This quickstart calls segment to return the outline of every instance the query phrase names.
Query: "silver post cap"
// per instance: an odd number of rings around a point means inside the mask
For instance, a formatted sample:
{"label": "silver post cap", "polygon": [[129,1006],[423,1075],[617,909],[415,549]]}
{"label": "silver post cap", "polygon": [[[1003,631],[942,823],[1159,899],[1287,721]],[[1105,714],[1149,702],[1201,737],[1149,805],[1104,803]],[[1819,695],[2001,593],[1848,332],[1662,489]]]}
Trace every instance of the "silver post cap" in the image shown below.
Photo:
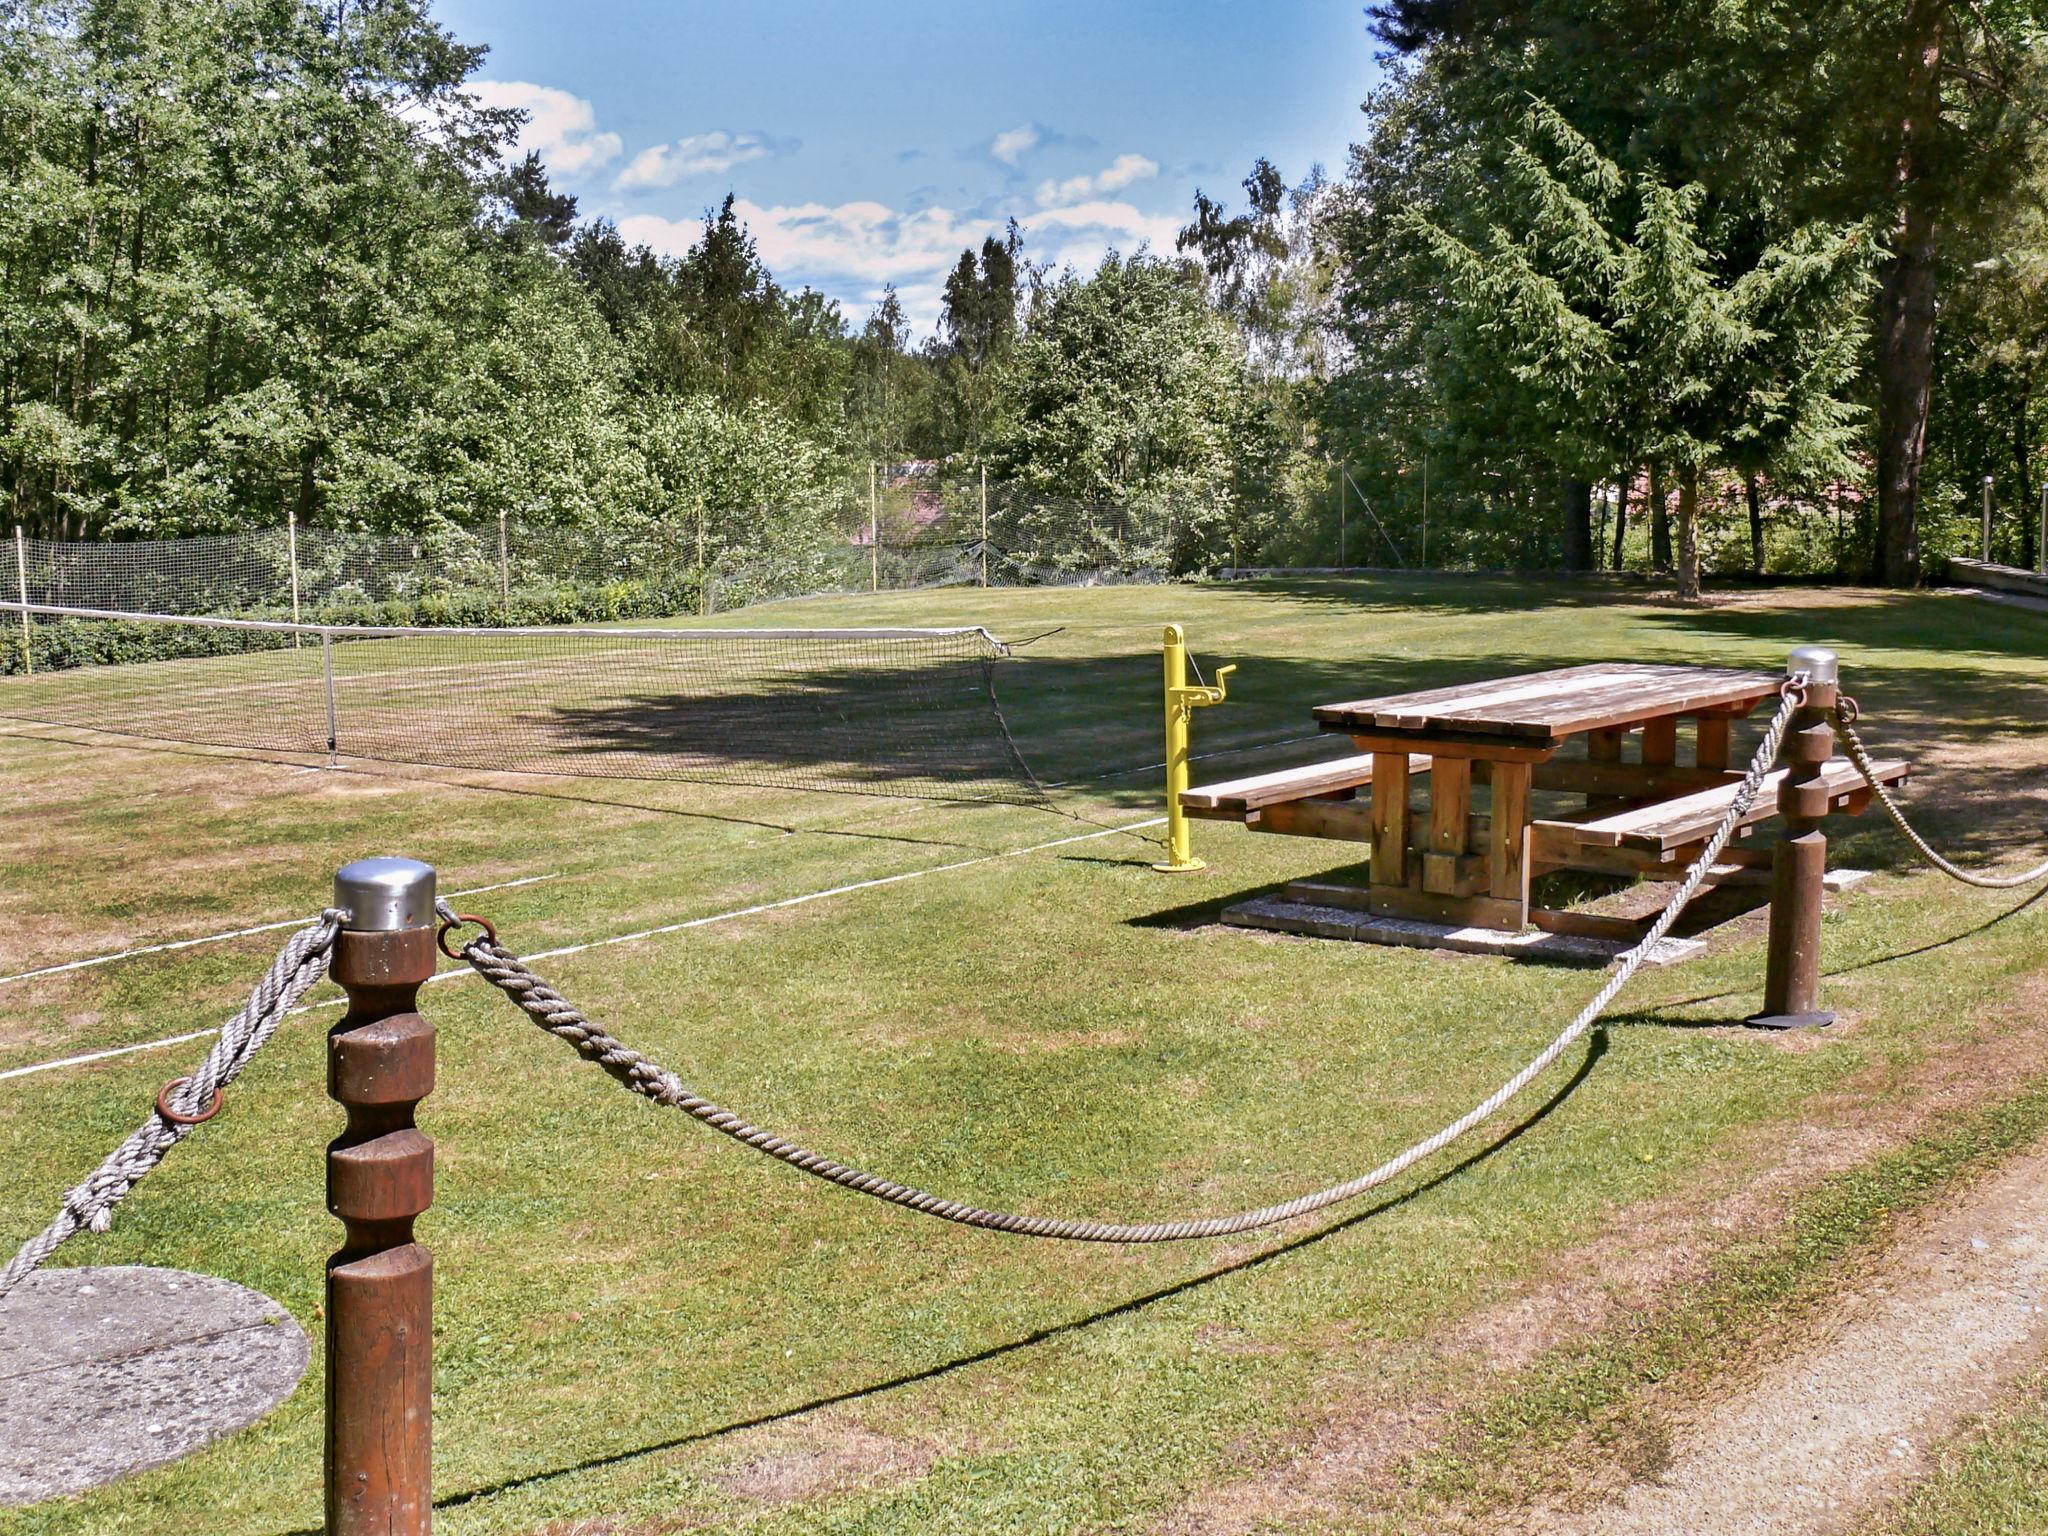
{"label": "silver post cap", "polygon": [[436,921],[437,876],[434,867],[412,859],[396,857],[373,857],[352,862],[336,872],[333,905],[350,914],[343,926],[356,932],[388,932],[428,926]]}
{"label": "silver post cap", "polygon": [[1800,646],[1791,651],[1787,669],[1788,676],[1805,671],[1811,684],[1831,684],[1839,681],[1839,663],[1837,654],[1833,650],[1820,646]]}

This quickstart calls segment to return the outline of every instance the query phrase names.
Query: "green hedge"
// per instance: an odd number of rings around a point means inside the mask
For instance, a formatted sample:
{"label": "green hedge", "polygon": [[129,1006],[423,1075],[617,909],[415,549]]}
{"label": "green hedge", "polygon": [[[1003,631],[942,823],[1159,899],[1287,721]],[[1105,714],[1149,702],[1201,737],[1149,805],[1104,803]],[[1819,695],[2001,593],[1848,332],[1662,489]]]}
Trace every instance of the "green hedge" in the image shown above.
{"label": "green hedge", "polygon": [[[413,600],[330,605],[301,613],[303,622],[338,626],[521,627],[599,623],[697,612],[702,594],[694,572],[672,582],[619,581],[596,586],[562,585],[514,592],[504,607],[496,593],[477,591],[432,594]],[[293,637],[283,633],[126,621],[62,619],[34,616],[31,625],[35,669],[38,673],[72,668],[246,653],[290,646]],[[20,616],[8,613],[0,642],[0,676],[24,671]],[[288,619],[290,614],[266,610],[217,615],[223,617],[270,620]]]}

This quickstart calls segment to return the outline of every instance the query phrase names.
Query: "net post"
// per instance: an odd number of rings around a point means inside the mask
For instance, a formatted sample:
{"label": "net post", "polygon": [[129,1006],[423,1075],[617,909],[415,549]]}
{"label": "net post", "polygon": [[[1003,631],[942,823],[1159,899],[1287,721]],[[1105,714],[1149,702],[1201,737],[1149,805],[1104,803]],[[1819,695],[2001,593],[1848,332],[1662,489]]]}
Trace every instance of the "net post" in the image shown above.
{"label": "net post", "polygon": [[879,592],[879,535],[878,530],[879,512],[877,467],[872,461],[869,466],[870,490],[870,522],[871,592]]}
{"label": "net post", "polygon": [[[988,586],[988,495],[986,466],[980,468],[980,586],[985,590]],[[2044,508],[2048,508],[2048,497],[2044,497]]]}
{"label": "net post", "polygon": [[1792,651],[1786,675],[1806,674],[1804,700],[1793,714],[1779,757],[1787,773],[1777,799],[1785,827],[1774,850],[1764,1009],[1746,1021],[1754,1027],[1782,1029],[1832,1024],[1835,1014],[1818,1006],[1818,985],[1827,840],[1821,829],[1831,801],[1822,776],[1835,744],[1830,712],[1837,701],[1839,663],[1834,651],[1808,645]]}
{"label": "net post", "polygon": [[510,622],[509,603],[509,547],[507,517],[506,511],[501,510],[498,515],[498,561],[500,569],[501,607],[501,622],[509,626]]}
{"label": "net post", "polygon": [[323,629],[321,635],[324,698],[327,724],[327,744],[331,767],[337,763],[338,749],[337,707],[333,655],[333,633]]}
{"label": "net post", "polygon": [[[295,626],[301,622],[300,574],[297,553],[296,508],[287,508],[287,542],[292,621]],[[294,649],[301,648],[301,637],[295,634],[293,640]]]}
{"label": "net post", "polygon": [[1152,867],[1161,872],[1180,873],[1199,871],[1207,866],[1192,854],[1191,835],[1180,797],[1189,786],[1190,723],[1192,711],[1187,699],[1187,654],[1184,628],[1178,624],[1167,624],[1163,632],[1163,662],[1168,842],[1168,858]]}
{"label": "net post", "polygon": [[29,597],[26,574],[25,537],[22,525],[18,523],[14,526],[14,536],[21,617],[24,675],[33,675],[33,651],[31,618],[28,609]]}
{"label": "net post", "polygon": [[327,1149],[327,1207],[346,1227],[343,1247],[328,1259],[325,1281],[326,1363],[323,1477],[327,1531],[334,1536],[427,1536],[431,1528],[432,1254],[414,1239],[413,1222],[433,1201],[434,1146],[415,1124],[416,1105],[434,1090],[436,1032],[415,1010],[417,990],[435,972],[435,869],[410,859],[378,858],[348,864],[335,875],[335,906],[348,914],[335,946],[330,975],[346,991],[349,1009],[328,1035],[327,1091],[347,1111],[346,1129]]}

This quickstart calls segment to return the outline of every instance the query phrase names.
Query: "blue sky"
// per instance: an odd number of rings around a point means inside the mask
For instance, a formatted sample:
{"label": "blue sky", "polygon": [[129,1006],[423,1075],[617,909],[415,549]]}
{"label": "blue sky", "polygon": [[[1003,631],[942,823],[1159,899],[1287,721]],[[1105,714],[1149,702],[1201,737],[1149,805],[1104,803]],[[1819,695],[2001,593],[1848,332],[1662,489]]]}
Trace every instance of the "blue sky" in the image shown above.
{"label": "blue sky", "polygon": [[1376,71],[1367,23],[1357,0],[1129,0],[852,4],[791,0],[659,4],[652,0],[441,0],[435,13],[460,39],[492,48],[478,78],[487,100],[533,112],[523,145],[541,151],[558,186],[579,196],[583,214],[614,218],[628,237],[679,254],[695,237],[704,210],[734,191],[765,260],[787,286],[809,283],[840,300],[856,324],[892,281],[921,331],[937,319],[939,285],[961,248],[1018,216],[1032,257],[1090,266],[1108,246],[1169,248],[1198,187],[1241,206],[1240,180],[1263,152],[1294,182],[1317,160],[1338,175]]}

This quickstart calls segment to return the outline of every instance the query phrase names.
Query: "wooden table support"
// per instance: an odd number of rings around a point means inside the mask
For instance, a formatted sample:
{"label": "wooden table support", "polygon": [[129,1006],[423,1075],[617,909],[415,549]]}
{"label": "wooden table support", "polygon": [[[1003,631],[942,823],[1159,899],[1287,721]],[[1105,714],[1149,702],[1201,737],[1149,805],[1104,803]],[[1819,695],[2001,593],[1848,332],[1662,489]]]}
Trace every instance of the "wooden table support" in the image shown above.
{"label": "wooden table support", "polygon": [[1775,848],[1764,1008],[1747,1022],[1756,1027],[1784,1029],[1832,1024],[1835,1014],[1818,1006],[1818,991],[1822,911],[1828,842],[1820,827],[1830,808],[1830,795],[1822,779],[1824,766],[1833,754],[1834,736],[1829,717],[1838,695],[1838,660],[1834,652],[1818,647],[1800,647],[1791,653],[1787,674],[1808,673],[1805,702],[1794,714],[1779,756],[1788,773],[1778,800],[1785,828]]}
{"label": "wooden table support", "polygon": [[350,913],[334,952],[330,974],[348,995],[348,1011],[329,1033],[328,1091],[347,1111],[346,1129],[328,1148],[328,1209],[346,1225],[343,1247],[329,1259],[326,1277],[326,1422],[324,1468],[326,1530],[333,1536],[425,1536],[431,1529],[432,1256],[413,1236],[413,1221],[432,1203],[434,1144],[414,1126],[415,1107],[435,1086],[435,1032],[413,1009],[417,990],[435,971],[435,870],[417,861],[385,858],[357,861],[336,874],[335,906]]}

